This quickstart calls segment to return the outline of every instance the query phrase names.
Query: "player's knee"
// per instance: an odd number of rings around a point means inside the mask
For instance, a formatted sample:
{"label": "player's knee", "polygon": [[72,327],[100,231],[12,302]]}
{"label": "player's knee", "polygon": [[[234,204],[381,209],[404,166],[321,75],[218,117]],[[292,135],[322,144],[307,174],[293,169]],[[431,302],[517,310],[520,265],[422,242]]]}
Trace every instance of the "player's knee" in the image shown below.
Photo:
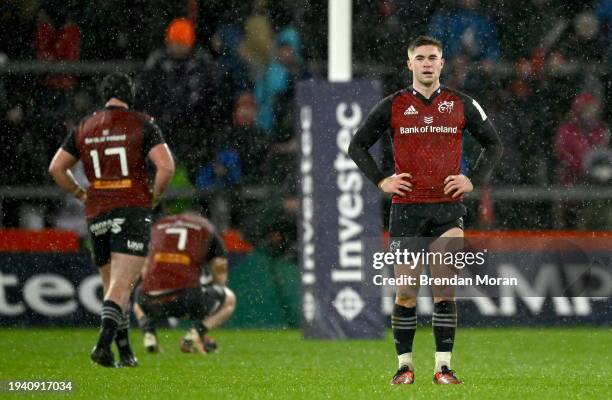
{"label": "player's knee", "polygon": [[395,299],[395,303],[404,307],[411,308],[416,306],[416,297],[411,296],[407,296],[398,294]]}

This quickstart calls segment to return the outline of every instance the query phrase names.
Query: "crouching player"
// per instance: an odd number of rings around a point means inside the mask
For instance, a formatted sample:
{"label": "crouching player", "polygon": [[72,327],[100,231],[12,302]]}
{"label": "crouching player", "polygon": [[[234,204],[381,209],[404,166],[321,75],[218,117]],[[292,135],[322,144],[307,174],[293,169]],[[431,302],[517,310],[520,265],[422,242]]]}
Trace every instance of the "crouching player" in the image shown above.
{"label": "crouching player", "polygon": [[235,308],[236,300],[234,293],[226,286],[228,271],[228,263],[224,247],[212,224],[199,213],[187,213],[159,218],[152,227],[149,251],[142,277],[142,281],[137,290],[134,311],[144,335],[144,344],[149,352],[159,352],[159,346],[156,334],[156,322],[170,317],[187,318],[193,321],[192,327],[181,341],[181,351],[186,352],[211,352],[216,350],[216,343],[206,334],[209,330],[219,326],[228,320]]}

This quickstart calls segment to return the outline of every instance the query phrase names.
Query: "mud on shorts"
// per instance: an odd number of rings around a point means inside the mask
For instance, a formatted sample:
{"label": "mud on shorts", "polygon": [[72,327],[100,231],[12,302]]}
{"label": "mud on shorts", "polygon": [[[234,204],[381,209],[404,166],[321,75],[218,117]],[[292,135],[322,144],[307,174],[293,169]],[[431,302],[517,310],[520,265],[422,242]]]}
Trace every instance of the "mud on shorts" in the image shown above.
{"label": "mud on shorts", "polygon": [[125,208],[119,208],[88,220],[88,230],[92,240],[94,261],[99,268],[110,261],[111,253],[119,253],[144,257],[147,255],[150,236],[150,230],[152,223],[151,209],[140,207],[127,207]]}
{"label": "mud on shorts", "polygon": [[141,307],[143,311],[150,319],[157,320],[171,317],[180,318],[188,318],[194,320],[201,320],[217,312],[224,303],[226,299],[226,294],[225,287],[217,284],[209,284],[204,286],[196,288],[187,288],[174,290],[158,294],[154,293],[144,293],[138,289],[136,293],[136,301]]}

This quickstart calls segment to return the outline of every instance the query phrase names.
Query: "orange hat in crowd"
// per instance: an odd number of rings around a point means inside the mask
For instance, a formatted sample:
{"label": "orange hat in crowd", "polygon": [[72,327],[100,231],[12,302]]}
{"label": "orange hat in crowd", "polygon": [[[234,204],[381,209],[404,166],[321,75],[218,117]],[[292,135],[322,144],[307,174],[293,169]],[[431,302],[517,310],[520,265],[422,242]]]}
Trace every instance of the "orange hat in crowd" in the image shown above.
{"label": "orange hat in crowd", "polygon": [[193,23],[189,20],[185,18],[177,18],[172,21],[169,25],[166,32],[166,42],[179,44],[191,47],[194,45],[196,37],[195,29]]}

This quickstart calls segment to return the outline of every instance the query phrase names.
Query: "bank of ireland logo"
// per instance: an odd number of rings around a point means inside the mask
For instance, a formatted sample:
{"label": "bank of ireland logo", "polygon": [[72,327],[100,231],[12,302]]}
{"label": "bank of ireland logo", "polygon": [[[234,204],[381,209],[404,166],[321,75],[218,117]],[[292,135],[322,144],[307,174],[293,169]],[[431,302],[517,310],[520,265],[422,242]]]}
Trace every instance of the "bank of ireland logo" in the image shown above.
{"label": "bank of ireland logo", "polygon": [[423,119],[424,123],[428,124],[432,124],[433,122],[433,116],[424,116]]}
{"label": "bank of ireland logo", "polygon": [[443,101],[439,103],[438,107],[438,111],[441,113],[451,113],[454,107],[454,101]]}
{"label": "bank of ireland logo", "polygon": [[351,321],[360,314],[363,309],[365,304],[358,293],[350,287],[345,287],[344,289],[340,290],[335,298],[332,303],[340,315],[346,320]]}

